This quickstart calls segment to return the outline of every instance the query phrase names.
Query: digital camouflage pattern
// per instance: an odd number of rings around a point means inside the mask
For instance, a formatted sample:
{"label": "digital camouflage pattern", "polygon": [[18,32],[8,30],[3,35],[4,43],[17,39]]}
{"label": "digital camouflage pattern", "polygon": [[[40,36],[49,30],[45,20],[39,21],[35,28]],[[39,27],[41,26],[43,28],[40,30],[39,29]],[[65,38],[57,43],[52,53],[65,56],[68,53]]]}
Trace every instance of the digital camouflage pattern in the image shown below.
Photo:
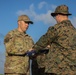
{"label": "digital camouflage pattern", "polygon": [[45,68],[45,72],[48,73],[56,73],[58,75],[76,75],[76,30],[74,26],[73,26],[69,20],[65,20],[61,22],[56,24],[57,25],[55,25],[51,27],[49,27],[49,28],[45,35],[43,35],[33,47],[34,49],[38,51],[39,50],[46,47],[48,45],[50,45],[50,50],[48,54],[46,54],[46,58],[44,62]]}
{"label": "digital camouflage pattern", "polygon": [[25,56],[25,53],[32,47],[34,43],[31,37],[26,34],[27,33],[22,33],[20,32],[16,29],[11,31],[5,36],[4,42],[6,50],[6,57],[5,66],[4,70],[6,70],[3,72],[8,73],[15,73],[13,74],[18,73],[19,73],[23,74],[28,73],[29,69],[29,57]]}
{"label": "digital camouflage pattern", "polygon": [[56,16],[58,14],[71,15],[73,14],[69,13],[68,9],[69,11],[69,8],[65,5],[61,5],[57,7],[53,13],[51,13],[52,16]]}

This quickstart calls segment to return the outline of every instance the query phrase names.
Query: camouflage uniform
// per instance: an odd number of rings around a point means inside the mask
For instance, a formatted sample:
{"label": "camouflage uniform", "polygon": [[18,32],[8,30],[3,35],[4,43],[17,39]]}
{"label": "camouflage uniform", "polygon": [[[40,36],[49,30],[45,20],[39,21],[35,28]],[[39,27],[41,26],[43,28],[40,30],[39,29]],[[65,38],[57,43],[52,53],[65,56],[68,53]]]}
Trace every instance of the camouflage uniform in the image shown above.
{"label": "camouflage uniform", "polygon": [[[11,31],[5,36],[4,42],[6,49],[6,57],[5,66],[4,71],[5,69],[4,73],[5,71],[6,75],[11,75],[9,74],[16,75],[29,75],[29,61],[29,57],[26,56],[26,52],[32,47],[34,43],[31,37],[25,33],[20,32],[16,29]],[[27,72],[28,74],[26,74]]]}
{"label": "camouflage uniform", "polygon": [[[49,27],[49,28],[45,35],[42,36],[37,42],[34,46],[33,48],[37,50],[37,51],[41,49],[47,47],[45,46],[50,45],[50,50],[48,54],[47,53],[46,58],[44,62],[45,64],[45,73],[49,73],[51,74],[52,73],[56,73],[51,75],[53,75],[76,75],[76,30],[75,28],[69,20],[65,20],[61,22],[54,25],[55,26]],[[61,11],[60,12],[63,12],[65,9],[67,10],[69,9],[66,9],[67,7],[65,5],[61,5],[63,6],[59,6],[56,10],[55,13],[50,14],[53,16],[54,16],[58,13],[59,15],[59,8]],[[70,15],[71,15],[71,14],[65,11],[66,12],[62,13],[61,14]]]}

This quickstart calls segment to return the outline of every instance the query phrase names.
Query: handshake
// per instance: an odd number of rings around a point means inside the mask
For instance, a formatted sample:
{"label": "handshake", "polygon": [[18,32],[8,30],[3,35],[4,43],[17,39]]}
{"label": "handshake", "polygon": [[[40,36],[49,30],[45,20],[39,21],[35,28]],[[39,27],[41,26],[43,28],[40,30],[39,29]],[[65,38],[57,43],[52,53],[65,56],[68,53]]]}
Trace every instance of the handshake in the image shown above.
{"label": "handshake", "polygon": [[36,51],[37,50],[33,50],[26,52],[27,57],[28,56],[31,56],[43,54],[47,54],[49,51],[49,49],[43,49]]}

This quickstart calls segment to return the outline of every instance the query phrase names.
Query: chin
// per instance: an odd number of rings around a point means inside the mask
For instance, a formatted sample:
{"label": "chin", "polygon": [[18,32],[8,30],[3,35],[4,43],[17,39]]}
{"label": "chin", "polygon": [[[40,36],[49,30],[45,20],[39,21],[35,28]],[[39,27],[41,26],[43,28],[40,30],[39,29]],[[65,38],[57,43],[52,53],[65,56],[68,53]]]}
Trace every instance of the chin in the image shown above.
{"label": "chin", "polygon": [[23,30],[26,31],[28,29]]}

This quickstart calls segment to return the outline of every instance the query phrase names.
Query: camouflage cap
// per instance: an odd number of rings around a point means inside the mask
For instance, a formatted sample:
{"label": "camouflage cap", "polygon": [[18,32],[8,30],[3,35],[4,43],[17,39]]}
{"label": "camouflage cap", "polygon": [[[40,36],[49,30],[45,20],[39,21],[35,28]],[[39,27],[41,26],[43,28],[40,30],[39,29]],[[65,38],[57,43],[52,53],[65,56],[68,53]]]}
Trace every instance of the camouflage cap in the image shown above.
{"label": "camouflage cap", "polygon": [[18,21],[23,21],[33,24],[33,23],[27,15],[22,15],[18,17]]}
{"label": "camouflage cap", "polygon": [[55,10],[55,12],[51,13],[51,16],[56,16],[57,14],[68,15],[73,15],[71,14],[70,14],[68,10],[69,10],[67,6],[65,5],[62,5],[58,6]]}

